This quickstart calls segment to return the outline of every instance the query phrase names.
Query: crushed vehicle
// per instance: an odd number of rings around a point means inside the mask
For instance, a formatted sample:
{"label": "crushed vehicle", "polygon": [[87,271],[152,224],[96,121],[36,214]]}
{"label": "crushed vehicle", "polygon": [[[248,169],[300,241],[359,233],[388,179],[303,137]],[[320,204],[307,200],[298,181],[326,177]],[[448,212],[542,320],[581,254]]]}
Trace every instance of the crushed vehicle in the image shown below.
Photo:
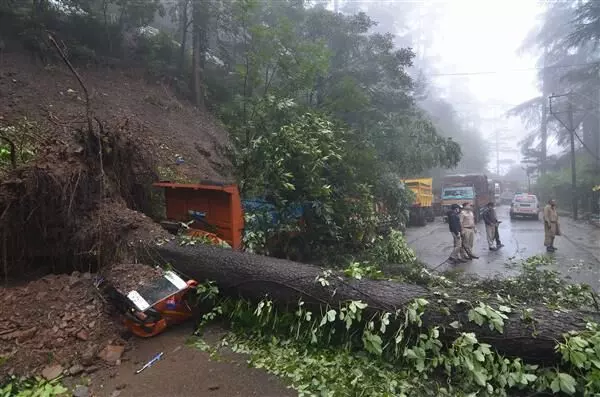
{"label": "crushed vehicle", "polygon": [[[155,336],[163,332],[170,326],[182,323],[192,318],[194,305],[191,299],[196,295],[195,288],[198,283],[194,280],[184,281],[175,271],[158,268],[153,268],[143,265],[129,265],[129,268],[122,265],[123,270],[117,266],[118,270],[107,276],[99,275],[94,281],[94,285],[107,300],[121,317],[126,328],[136,336],[144,338]],[[127,279],[135,276],[135,283]],[[149,270],[139,271],[144,268]]]}

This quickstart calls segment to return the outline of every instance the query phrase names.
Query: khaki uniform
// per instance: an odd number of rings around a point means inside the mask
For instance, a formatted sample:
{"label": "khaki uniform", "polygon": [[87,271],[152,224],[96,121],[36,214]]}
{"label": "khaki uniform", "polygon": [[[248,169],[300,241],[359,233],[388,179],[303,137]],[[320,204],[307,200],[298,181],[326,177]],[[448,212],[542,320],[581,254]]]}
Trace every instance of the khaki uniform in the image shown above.
{"label": "khaki uniform", "polygon": [[560,235],[560,226],[558,220],[558,215],[555,208],[548,204],[544,207],[543,214],[545,232],[544,245],[547,247],[553,247],[555,236]]}
{"label": "khaki uniform", "polygon": [[463,258],[462,251],[463,251],[462,246],[462,240],[460,234],[453,234],[453,250],[450,256],[453,259],[461,259]]}
{"label": "khaki uniform", "polygon": [[473,253],[474,239],[475,229],[475,224],[474,215],[472,211],[468,210],[463,210],[460,214],[460,220],[462,228],[462,234],[463,244],[466,249],[465,257],[471,256],[469,255]]}
{"label": "khaki uniform", "polygon": [[489,208],[483,213],[483,219],[485,223],[486,227],[486,234],[489,248],[493,250],[494,240],[496,243],[496,247],[499,248],[502,246],[499,236],[498,231],[498,222],[496,214],[495,209]]}

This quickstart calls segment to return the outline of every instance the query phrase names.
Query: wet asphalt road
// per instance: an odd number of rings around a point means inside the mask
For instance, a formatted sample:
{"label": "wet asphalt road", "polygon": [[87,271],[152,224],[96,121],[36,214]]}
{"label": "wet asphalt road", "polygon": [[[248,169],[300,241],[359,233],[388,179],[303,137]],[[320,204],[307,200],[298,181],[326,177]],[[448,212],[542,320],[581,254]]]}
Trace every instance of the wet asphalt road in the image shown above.
{"label": "wet asphalt road", "polygon": [[516,219],[510,220],[508,206],[501,206],[497,208],[498,219],[502,221],[499,230],[501,241],[505,246],[498,251],[489,251],[485,235],[485,227],[482,221],[477,226],[474,251],[480,258],[464,264],[454,265],[444,262],[452,251],[452,238],[447,225],[439,217],[433,222],[424,227],[409,227],[406,233],[407,240],[419,258],[433,268],[444,270],[456,268],[485,277],[496,275],[510,275],[519,269],[510,269],[506,264],[535,255],[549,255],[555,259],[554,267],[566,278],[574,281],[587,283],[597,290],[600,289],[600,229],[584,222],[575,222],[565,216],[560,219],[562,236],[558,236],[555,241],[557,251],[552,254],[547,254],[543,243],[544,237],[543,222],[539,220]]}

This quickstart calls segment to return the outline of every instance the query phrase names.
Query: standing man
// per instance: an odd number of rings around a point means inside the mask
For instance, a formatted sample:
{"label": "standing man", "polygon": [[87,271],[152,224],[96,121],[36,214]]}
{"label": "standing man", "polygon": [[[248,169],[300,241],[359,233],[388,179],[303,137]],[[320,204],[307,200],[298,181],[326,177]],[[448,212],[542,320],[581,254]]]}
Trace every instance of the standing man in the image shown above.
{"label": "standing man", "polygon": [[472,207],[469,203],[464,203],[460,215],[460,220],[462,232],[462,244],[464,252],[464,255],[467,260],[474,259],[478,259],[478,257],[473,254],[474,239],[475,229],[475,222]]}
{"label": "standing man", "polygon": [[461,258],[462,244],[461,234],[462,230],[461,225],[459,214],[461,210],[460,206],[456,204],[451,205],[451,210],[448,214],[448,219],[449,229],[453,237],[453,250],[448,261],[452,263],[464,263],[467,261]]}
{"label": "standing man", "polygon": [[[494,204],[493,202],[489,202],[486,209],[483,214],[483,219],[486,226],[486,233],[488,245],[490,251],[494,251],[504,246],[501,242],[499,237],[498,228],[500,221],[498,221],[495,211]],[[495,241],[496,245],[494,248],[494,242]]]}
{"label": "standing man", "polygon": [[547,252],[553,252],[557,249],[553,246],[554,242],[555,236],[560,236],[560,229],[558,219],[558,215],[556,209],[556,203],[554,199],[552,199],[548,201],[548,204],[544,207],[543,214],[544,226],[545,234],[544,245],[546,246]]}

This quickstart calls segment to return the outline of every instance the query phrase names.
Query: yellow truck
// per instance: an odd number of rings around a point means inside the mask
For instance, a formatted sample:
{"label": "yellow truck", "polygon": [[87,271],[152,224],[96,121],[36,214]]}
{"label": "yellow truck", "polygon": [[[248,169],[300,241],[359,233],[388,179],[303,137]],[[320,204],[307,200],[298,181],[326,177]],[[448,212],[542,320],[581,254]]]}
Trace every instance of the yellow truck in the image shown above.
{"label": "yellow truck", "polygon": [[433,194],[432,190],[433,182],[433,178],[414,178],[410,179],[405,179],[401,182],[415,194],[415,198],[410,209],[410,215],[409,224],[421,226],[425,226],[428,221],[432,222],[435,218],[433,210]]}

